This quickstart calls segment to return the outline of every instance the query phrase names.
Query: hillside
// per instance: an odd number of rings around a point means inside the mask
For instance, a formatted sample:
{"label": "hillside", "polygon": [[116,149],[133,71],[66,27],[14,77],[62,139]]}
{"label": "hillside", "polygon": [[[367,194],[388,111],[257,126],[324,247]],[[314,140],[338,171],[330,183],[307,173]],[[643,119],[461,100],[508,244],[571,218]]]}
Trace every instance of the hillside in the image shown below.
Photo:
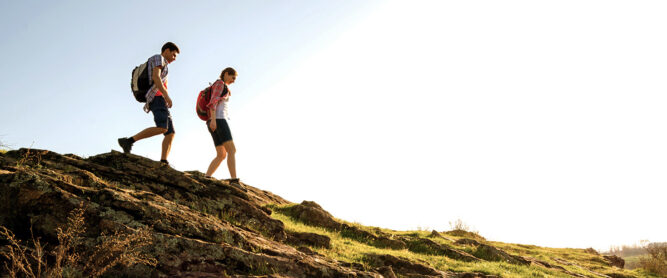
{"label": "hillside", "polygon": [[625,260],[625,268],[628,269],[642,268],[642,260],[645,261],[651,258],[651,253],[658,257],[662,257],[663,264],[662,268],[664,273],[667,273],[667,252],[667,242],[654,242],[642,241],[639,245],[635,244],[631,246],[626,245],[622,246],[617,246],[610,248],[610,250],[601,254],[606,255],[614,255],[620,257]]}
{"label": "hillside", "polygon": [[[639,270],[623,270],[620,258],[603,256],[591,249],[558,249],[488,241],[479,235],[463,231],[397,231],[363,226],[337,219],[314,202],[292,203],[272,193],[250,186],[246,192],[231,186],[225,181],[205,179],[201,172],[180,172],[143,157],[112,152],[84,158],[73,155],[61,155],[50,151],[21,149],[0,154],[0,225],[8,228],[21,241],[19,247],[35,251],[31,235],[48,251],[44,258],[53,269],[62,253],[75,254],[75,259],[62,261],[70,278],[96,274],[95,266],[103,268],[105,277],[421,277],[648,277]],[[6,245],[0,251],[7,255],[11,250]],[[12,243],[4,238],[0,245]],[[4,263],[11,267],[11,262],[4,258]]]}

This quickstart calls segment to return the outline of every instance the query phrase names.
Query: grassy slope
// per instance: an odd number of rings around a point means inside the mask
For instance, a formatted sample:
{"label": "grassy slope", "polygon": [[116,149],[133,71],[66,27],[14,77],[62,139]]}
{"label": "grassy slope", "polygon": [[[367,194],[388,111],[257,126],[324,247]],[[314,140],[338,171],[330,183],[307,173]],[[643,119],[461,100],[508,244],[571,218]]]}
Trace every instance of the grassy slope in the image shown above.
{"label": "grassy slope", "polygon": [[[365,253],[389,254],[394,256],[407,258],[415,262],[419,261],[426,262],[431,266],[440,270],[458,272],[477,272],[505,277],[573,277],[557,270],[534,265],[527,266],[511,264],[503,262],[490,262],[486,261],[476,263],[459,261],[442,256],[414,253],[407,250],[399,250],[383,249],[368,245],[350,238],[343,237],[340,233],[322,228],[306,225],[293,219],[287,215],[282,213],[278,210],[274,210],[273,217],[283,222],[287,230],[297,232],[309,232],[328,236],[331,240],[331,249],[311,248],[316,252],[327,257],[342,261],[361,264],[368,268],[364,257]],[[484,242],[501,249],[513,255],[518,255],[526,257],[530,257],[553,264],[562,266],[570,272],[581,274],[587,277],[600,277],[591,272],[605,274],[621,274],[630,277],[655,277],[637,270],[632,271],[609,267],[600,256],[587,253],[582,249],[552,248],[547,248],[529,245],[512,244],[497,242]],[[470,253],[474,253],[474,247],[456,245],[445,239],[429,237],[430,232],[422,231],[409,231],[405,232],[379,229],[383,232],[394,235],[411,236],[416,236],[429,239],[456,249]],[[379,228],[367,227],[345,222],[350,225],[354,225],[368,231],[376,230]],[[572,263],[572,265],[566,265],[556,260],[565,260]],[[445,235],[449,238],[456,240],[462,238],[457,236]]]}

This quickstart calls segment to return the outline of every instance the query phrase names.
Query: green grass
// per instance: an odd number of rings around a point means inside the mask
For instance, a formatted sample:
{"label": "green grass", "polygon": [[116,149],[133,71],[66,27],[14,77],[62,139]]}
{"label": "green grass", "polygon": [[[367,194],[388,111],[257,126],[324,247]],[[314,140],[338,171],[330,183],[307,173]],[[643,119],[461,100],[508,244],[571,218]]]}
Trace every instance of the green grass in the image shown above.
{"label": "green grass", "polygon": [[634,269],[639,267],[640,258],[645,258],[649,255],[637,255],[635,256],[623,257],[623,258],[625,261],[625,267],[628,269]]}
{"label": "green grass", "polygon": [[[294,232],[307,232],[328,236],[331,240],[331,248],[310,248],[314,251],[326,257],[345,262],[362,264],[367,269],[374,268],[366,261],[365,254],[387,254],[408,259],[414,262],[419,262],[443,271],[460,272],[477,272],[505,277],[572,277],[564,272],[535,265],[516,265],[503,262],[465,262],[456,260],[443,256],[415,253],[408,250],[395,250],[380,248],[370,245],[364,241],[342,235],[337,231],[307,225],[295,220],[287,214],[283,207],[272,207],[274,212],[272,217],[283,222],[286,230]],[[615,273],[637,277],[651,277],[640,271],[624,270],[607,266],[600,256],[587,253],[582,249],[558,248],[548,248],[529,245],[503,243],[477,240],[486,244],[499,248],[510,254],[534,258],[555,265],[561,266],[573,273],[581,274],[587,277],[599,277],[590,271],[605,274]],[[355,226],[375,234],[382,233],[398,237],[412,237],[427,238],[433,241],[470,254],[474,253],[477,247],[457,245],[447,239],[436,237],[430,237],[431,232],[425,231],[396,231],[372,227],[366,227],[358,224],[341,221],[340,222]],[[462,238],[447,233],[446,237],[455,240]],[[571,262],[571,265],[562,264],[563,260]]]}

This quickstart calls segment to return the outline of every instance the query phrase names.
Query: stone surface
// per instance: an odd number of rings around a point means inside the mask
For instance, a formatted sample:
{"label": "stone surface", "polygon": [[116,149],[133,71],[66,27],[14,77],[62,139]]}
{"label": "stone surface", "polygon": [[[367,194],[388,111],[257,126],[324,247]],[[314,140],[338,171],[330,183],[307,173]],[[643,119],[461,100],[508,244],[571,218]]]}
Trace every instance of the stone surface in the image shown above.
{"label": "stone surface", "polygon": [[527,257],[529,258],[524,258],[529,261],[530,261],[531,264],[547,268],[554,269],[567,274],[574,277],[588,277],[583,275],[569,271],[563,267],[558,265],[553,264],[533,258]]}
{"label": "stone surface", "polygon": [[446,273],[425,265],[409,261],[410,260],[390,255],[366,254],[366,258],[371,265],[378,267],[383,267],[390,266],[396,274],[405,276],[412,275],[421,275],[427,277],[447,277]]}
{"label": "stone surface", "polygon": [[436,255],[440,255],[445,256],[457,260],[469,262],[477,262],[481,260],[467,253],[452,248],[442,244],[437,243],[431,240],[424,238],[404,238],[403,240],[407,245],[409,250],[416,253],[420,253]]}
{"label": "stone surface", "polygon": [[485,260],[492,261],[501,261],[513,264],[525,265],[529,265],[532,263],[524,258],[520,256],[512,255],[496,247],[484,244],[480,244],[477,248],[476,252],[473,255],[478,258]]}
{"label": "stone surface", "polygon": [[402,241],[397,239],[393,239],[382,235],[379,236],[369,231],[364,230],[352,225],[345,224],[341,224],[341,235],[345,237],[355,238],[356,240],[367,243],[367,244],[381,248],[387,248],[397,250],[405,249],[407,248],[406,244]]}
{"label": "stone surface", "polygon": [[86,230],[83,241],[94,242],[99,241],[102,233],[111,234],[115,231],[142,228],[149,229],[153,243],[143,248],[142,252],[156,259],[158,263],[155,268],[132,267],[115,271],[114,276],[136,276],[140,269],[152,277],[234,277],[261,276],[268,277],[382,277],[378,273],[346,267],[336,261],[311,253],[301,252],[285,243],[288,238],[283,223],[270,217],[265,206],[269,204],[288,204],[289,202],[272,193],[249,186],[247,193],[230,186],[228,182],[206,179],[198,172],[180,172],[143,157],[112,152],[83,159],[76,156],[65,156],[47,151],[22,149],[0,155],[0,224],[10,229],[22,240],[29,239],[31,226],[36,237],[49,246],[57,245],[56,227],[62,226],[71,210],[83,204]]}

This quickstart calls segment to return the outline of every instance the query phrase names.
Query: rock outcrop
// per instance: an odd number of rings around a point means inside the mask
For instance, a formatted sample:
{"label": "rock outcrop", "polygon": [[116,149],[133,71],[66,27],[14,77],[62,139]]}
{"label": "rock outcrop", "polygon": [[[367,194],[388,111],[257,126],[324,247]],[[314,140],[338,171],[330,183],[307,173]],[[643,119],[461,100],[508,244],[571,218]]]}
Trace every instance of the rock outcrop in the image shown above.
{"label": "rock outcrop", "polygon": [[333,260],[301,252],[286,243],[288,236],[281,222],[270,217],[264,205],[290,203],[276,195],[247,185],[249,192],[243,192],[223,181],[210,180],[195,172],[183,173],[161,165],[157,162],[139,156],[122,154],[114,151],[85,159],[72,155],[61,155],[47,151],[22,149],[0,155],[0,224],[10,229],[20,238],[29,240],[31,226],[35,235],[49,246],[58,245],[56,228],[65,222],[70,211],[83,204],[86,230],[84,241],[99,241],[102,234],[112,234],[119,230],[144,228],[149,229],[153,243],[141,250],[158,260],[156,268],[136,267],[116,270],[115,275],[166,277],[206,277],[243,275],[271,275],[278,277],[382,277],[379,273],[348,268]]}
{"label": "rock outcrop", "polygon": [[501,261],[513,264],[528,265],[532,263],[524,258],[520,256],[512,255],[496,247],[484,244],[480,244],[477,249],[473,255],[478,258],[490,261]]}
{"label": "rock outcrop", "polygon": [[447,277],[447,273],[440,271],[428,266],[421,264],[412,262],[406,259],[389,255],[366,254],[366,258],[370,265],[381,267],[391,266],[394,272],[398,274],[406,276],[413,275],[420,275],[423,277]]}
{"label": "rock outcrop", "polygon": [[390,238],[390,236],[378,231],[375,233],[358,228],[358,227],[337,221],[330,213],[326,211],[317,203],[310,201],[303,201],[301,204],[295,205],[283,211],[296,220],[309,225],[320,227],[334,231],[340,232],[342,236],[355,239],[376,247],[394,249],[398,250],[407,248],[406,244],[401,240]]}
{"label": "rock outcrop", "polygon": [[440,233],[435,230],[432,230],[431,235],[430,233],[429,237],[436,238],[441,238],[449,241],[454,242],[454,240],[450,238],[444,236]]}
{"label": "rock outcrop", "polygon": [[[441,233],[434,231],[426,237],[423,233],[406,233],[367,227],[338,220],[316,203],[308,201],[294,204],[270,192],[246,185],[247,191],[242,191],[225,181],[208,179],[198,171],[180,172],[143,157],[114,151],[86,158],[73,155],[61,155],[50,151],[21,149],[0,154],[0,225],[6,227],[25,243],[36,237],[47,247],[47,260],[54,261],[53,248],[60,243],[58,227],[73,226],[69,222],[70,211],[82,211],[81,232],[75,249],[83,254],[96,248],[111,235],[121,234],[134,235],[144,231],[152,243],[138,246],[140,252],[156,262],[152,267],[140,264],[114,267],[105,274],[109,277],[435,277],[469,277],[491,278],[496,276],[475,272],[451,272],[452,268],[442,267],[442,261],[473,265],[474,271],[487,271],[476,267],[480,261],[494,261],[515,264],[517,268],[532,265],[578,277],[585,277],[570,270],[583,267],[559,258],[550,258],[554,263],[513,254],[527,254],[509,247],[506,251],[494,246],[476,233],[460,230]],[[280,217],[290,217],[297,222],[325,229],[323,234],[305,232],[291,225],[287,230]],[[624,261],[617,257],[602,257],[588,250],[588,254],[602,266],[613,265],[622,268]],[[347,245],[364,250],[354,254],[354,259],[337,257],[336,250],[346,249]],[[424,257],[437,257],[438,263],[423,261]],[[323,231],[306,226],[305,231]],[[587,273],[603,275],[586,268]],[[0,267],[6,261],[0,255]],[[438,269],[428,264],[438,265]]]}
{"label": "rock outcrop", "polygon": [[407,237],[402,240],[407,244],[409,250],[416,253],[432,254],[436,255],[440,255],[445,256],[457,260],[469,262],[477,262],[481,260],[469,254],[455,249],[442,244],[437,243],[431,240],[424,238],[407,238]]}

